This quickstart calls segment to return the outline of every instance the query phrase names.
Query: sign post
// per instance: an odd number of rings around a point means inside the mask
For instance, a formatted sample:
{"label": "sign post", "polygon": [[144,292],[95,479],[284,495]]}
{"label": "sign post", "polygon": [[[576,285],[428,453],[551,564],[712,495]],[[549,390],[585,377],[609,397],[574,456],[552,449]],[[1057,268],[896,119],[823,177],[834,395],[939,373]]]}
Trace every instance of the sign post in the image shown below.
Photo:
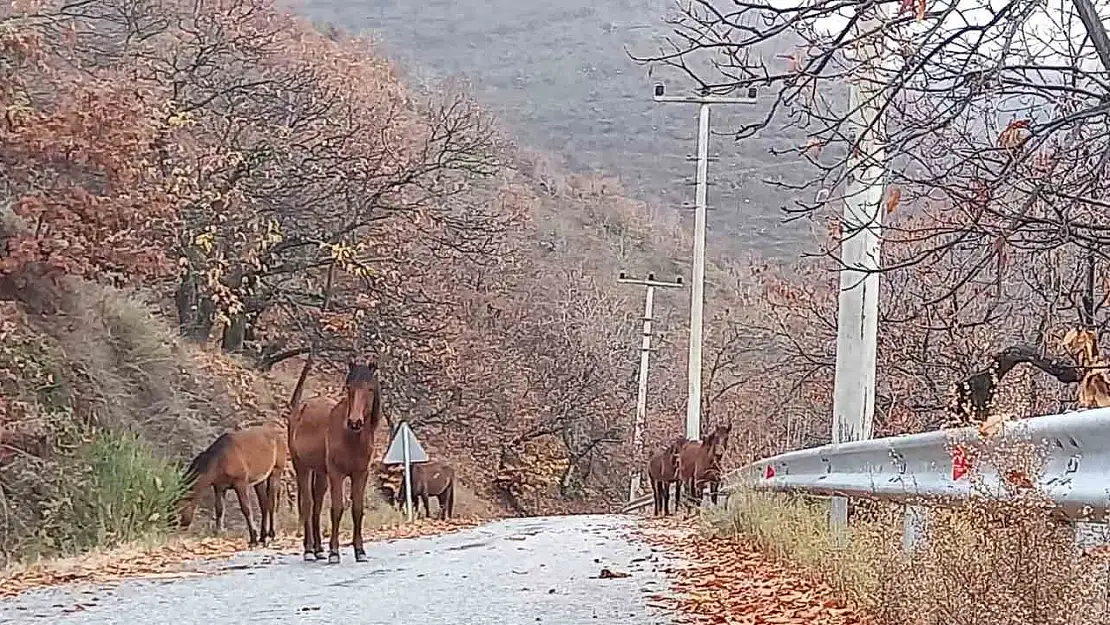
{"label": "sign post", "polygon": [[406,421],[402,421],[399,425],[387,450],[383,464],[388,465],[403,464],[404,485],[406,500],[406,514],[409,521],[413,521],[414,514],[411,469],[412,464],[428,462],[429,458]]}

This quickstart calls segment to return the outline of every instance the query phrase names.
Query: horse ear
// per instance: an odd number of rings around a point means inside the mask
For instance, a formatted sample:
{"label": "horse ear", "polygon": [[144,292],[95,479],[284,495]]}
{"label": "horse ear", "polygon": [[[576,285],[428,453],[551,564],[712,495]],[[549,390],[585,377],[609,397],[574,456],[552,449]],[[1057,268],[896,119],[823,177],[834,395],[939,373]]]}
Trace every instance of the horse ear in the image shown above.
{"label": "horse ear", "polygon": [[348,361],[348,371],[353,371],[358,365],[353,361]]}

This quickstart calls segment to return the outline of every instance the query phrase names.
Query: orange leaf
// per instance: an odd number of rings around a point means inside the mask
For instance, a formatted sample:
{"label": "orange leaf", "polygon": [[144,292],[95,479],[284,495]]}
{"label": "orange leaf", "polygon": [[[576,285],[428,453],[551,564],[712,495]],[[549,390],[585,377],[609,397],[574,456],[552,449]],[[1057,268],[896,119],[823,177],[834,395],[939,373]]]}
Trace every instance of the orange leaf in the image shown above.
{"label": "orange leaf", "polygon": [[916,12],[916,17],[917,21],[922,21],[925,17],[927,8],[926,4],[926,0],[916,0],[915,4]]}
{"label": "orange leaf", "polygon": [[886,212],[889,214],[895,211],[899,205],[901,198],[901,190],[897,187],[892,187],[888,193],[886,203]]}

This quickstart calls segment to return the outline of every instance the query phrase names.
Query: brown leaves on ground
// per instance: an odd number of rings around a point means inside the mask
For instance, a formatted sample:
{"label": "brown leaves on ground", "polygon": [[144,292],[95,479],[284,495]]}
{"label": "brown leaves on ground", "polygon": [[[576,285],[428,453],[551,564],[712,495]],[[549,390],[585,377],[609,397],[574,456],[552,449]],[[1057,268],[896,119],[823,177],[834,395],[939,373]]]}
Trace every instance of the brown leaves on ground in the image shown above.
{"label": "brown leaves on ground", "polygon": [[[0,598],[13,597],[34,588],[76,583],[109,583],[136,577],[186,577],[206,574],[196,566],[205,562],[229,558],[245,549],[245,536],[230,535],[202,538],[182,537],[156,546],[130,546],[98,553],[57,560],[3,572],[0,576]],[[443,534],[479,525],[478,519],[455,519],[447,521],[421,519],[413,523],[364,530],[364,539],[369,543]],[[260,552],[277,553],[301,553],[301,543],[299,536],[284,534]],[[349,553],[349,539],[344,538],[343,549]]]}
{"label": "brown leaves on ground", "polygon": [[652,519],[636,532],[649,544],[665,548],[688,563],[668,571],[673,594],[652,596],[650,605],[676,610],[681,622],[702,625],[851,625],[871,622],[864,614],[848,606],[836,596],[828,585],[814,581],[798,568],[774,561],[754,548],[736,539],[712,538],[699,534],[692,521],[657,520]]}

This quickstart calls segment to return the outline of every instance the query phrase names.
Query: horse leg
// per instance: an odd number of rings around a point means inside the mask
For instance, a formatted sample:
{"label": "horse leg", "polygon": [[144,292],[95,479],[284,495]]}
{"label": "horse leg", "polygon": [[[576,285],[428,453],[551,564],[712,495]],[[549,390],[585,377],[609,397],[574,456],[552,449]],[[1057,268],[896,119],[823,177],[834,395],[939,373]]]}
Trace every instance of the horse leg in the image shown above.
{"label": "horse leg", "polygon": [[710,498],[713,505],[716,506],[719,500],[719,493],[720,481],[715,480],[710,483]]}
{"label": "horse leg", "polygon": [[678,513],[680,512],[682,506],[682,502],[681,487],[682,481],[681,477],[677,477],[675,481],[675,512]]}
{"label": "horse leg", "polygon": [[362,536],[362,527],[365,499],[365,492],[368,479],[368,474],[366,470],[352,475],[352,509],[353,531],[353,545],[356,562],[364,562],[368,560],[364,548]]}
{"label": "horse leg", "polygon": [[269,533],[268,537],[271,539],[276,539],[275,522],[275,518],[280,496],[281,484],[281,475],[275,472],[271,474],[268,483],[267,493],[269,497],[270,521]]}
{"label": "horse leg", "polygon": [[653,516],[659,516],[661,511],[661,498],[658,489],[657,481],[649,477],[650,480],[653,498]]}
{"label": "horse leg", "polygon": [[221,487],[213,486],[214,498],[215,531],[221,534],[224,530],[224,519],[226,487]]}
{"label": "horse leg", "polygon": [[670,490],[669,486],[666,482],[661,480],[658,483],[659,496],[661,500],[661,511],[663,516],[670,516],[670,509],[669,505],[670,501]]}
{"label": "horse leg", "polygon": [[248,484],[245,480],[240,480],[233,483],[233,487],[238,498],[242,513],[246,522],[249,536],[249,541],[248,546],[253,547],[257,545],[258,541],[258,537],[252,519],[252,514],[249,503]]}
{"label": "horse leg", "polygon": [[450,518],[454,518],[454,484],[453,480],[448,487],[446,499],[447,505],[445,509],[446,515],[445,513],[444,519]]}
{"label": "horse leg", "polygon": [[426,492],[420,495],[420,499],[423,503],[425,511],[425,518],[431,519],[430,510],[429,500],[429,496]]}
{"label": "horse leg", "polygon": [[313,512],[312,471],[306,470],[296,472],[297,482],[297,494],[299,523],[302,527],[303,535],[304,561],[315,561],[313,546],[313,527],[312,518]]}
{"label": "horse leg", "polygon": [[[322,560],[325,558],[322,544],[322,532],[320,522],[322,512],[324,496],[327,494],[327,476],[320,472],[314,471],[312,477],[312,484],[311,488],[312,500],[312,510],[311,514],[312,530],[312,548],[314,556],[316,560]],[[339,497],[342,497],[342,488],[339,492]]]}
{"label": "horse leg", "polygon": [[[327,476],[329,488],[331,492],[331,528],[329,544],[328,564],[336,564],[340,562],[339,542],[340,526],[344,509],[343,492],[344,476],[329,471]],[[352,492],[352,500],[356,494]]]}
{"label": "horse leg", "polygon": [[260,542],[263,547],[267,546],[268,540],[268,523],[272,523],[269,490],[269,477],[254,486],[255,493],[259,503],[261,520],[260,519],[259,534]]}

